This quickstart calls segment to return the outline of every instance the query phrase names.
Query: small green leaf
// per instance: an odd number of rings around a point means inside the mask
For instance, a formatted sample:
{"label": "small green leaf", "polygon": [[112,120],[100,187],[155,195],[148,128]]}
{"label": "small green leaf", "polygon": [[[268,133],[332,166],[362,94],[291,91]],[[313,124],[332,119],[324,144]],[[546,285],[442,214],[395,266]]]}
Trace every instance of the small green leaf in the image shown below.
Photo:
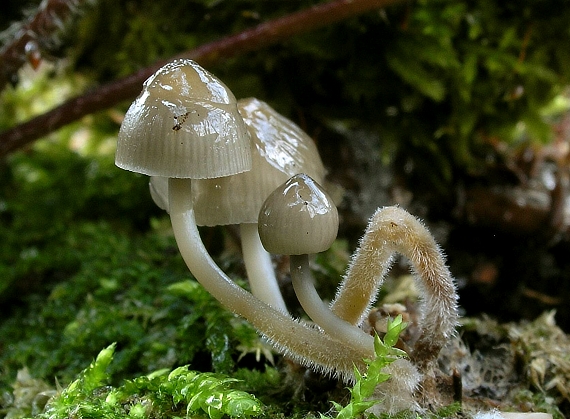
{"label": "small green leaf", "polygon": [[145,418],[146,409],[145,408],[142,404],[138,403],[133,405],[132,405],[129,411],[129,415],[127,415],[131,418],[137,419],[141,419]]}
{"label": "small green leaf", "polygon": [[408,325],[402,320],[402,316],[398,315],[394,320],[388,321],[387,332],[383,339],[385,344],[390,347],[393,347],[397,342],[401,333]]}
{"label": "small green leaf", "polygon": [[419,92],[437,102],[441,101],[445,98],[446,92],[446,88],[442,80],[438,79],[420,64],[394,53],[387,55],[387,62],[390,68],[405,82],[416,88]]}
{"label": "small green leaf", "polygon": [[232,417],[251,416],[258,416],[262,411],[262,406],[261,402],[248,393],[236,390],[237,391],[232,391],[226,394],[224,406],[224,412]]}

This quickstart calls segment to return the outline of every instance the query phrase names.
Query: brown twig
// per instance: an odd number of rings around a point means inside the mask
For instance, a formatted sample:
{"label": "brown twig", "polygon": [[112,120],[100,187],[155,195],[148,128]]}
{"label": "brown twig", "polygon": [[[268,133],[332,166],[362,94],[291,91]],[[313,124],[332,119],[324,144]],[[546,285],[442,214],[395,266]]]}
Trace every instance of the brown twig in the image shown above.
{"label": "brown twig", "polygon": [[400,0],[335,0],[328,3],[322,4],[269,21],[235,35],[229,36],[178,55],[168,60],[158,62],[133,74],[98,87],[94,90],[72,99],[49,111],[0,134],[0,156],[5,155],[53,131],[86,115],[106,109],[124,100],[132,99],[139,93],[143,81],[168,61],[177,58],[191,58],[206,67],[224,58],[262,48],[299,34],[320,28],[375,9],[379,9],[398,2]]}
{"label": "brown twig", "polygon": [[14,29],[13,39],[4,45],[0,50],[0,92],[9,83],[15,83],[17,79],[17,72],[26,62],[40,59],[40,57],[35,55],[41,53],[42,46],[45,46],[45,40],[51,38],[53,34],[63,28],[63,22],[86,0],[46,0],[40,5],[38,11],[24,22]]}

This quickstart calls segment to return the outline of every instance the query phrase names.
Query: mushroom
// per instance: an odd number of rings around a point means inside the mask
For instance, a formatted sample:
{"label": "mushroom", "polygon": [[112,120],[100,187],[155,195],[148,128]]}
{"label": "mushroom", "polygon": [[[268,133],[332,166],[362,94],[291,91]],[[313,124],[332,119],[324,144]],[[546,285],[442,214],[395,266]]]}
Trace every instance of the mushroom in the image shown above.
{"label": "mushroom", "polygon": [[203,245],[195,220],[191,196],[194,179],[230,175],[249,170],[251,166],[251,143],[242,119],[238,113],[234,96],[224,84],[191,60],[177,60],[160,69],[144,83],[142,92],[128,110],[119,133],[115,164],[124,169],[153,176],[168,177],[168,207],[175,237],[182,256],[193,275],[221,304],[246,319],[278,349],[303,364],[325,372],[336,373],[346,380],[352,380],[354,366],[363,367],[363,359],[373,357],[373,346],[364,350],[354,345],[339,345],[338,341],[305,323],[296,320],[264,303],[232,281],[214,262]]}
{"label": "mushroom", "polygon": [[191,60],[177,60],[164,66],[145,81],[141,94],[131,105],[126,114],[120,129],[116,155],[116,165],[121,168],[153,176],[161,176],[171,178],[191,178],[196,179],[226,176],[250,170],[251,166],[250,140],[244,123],[237,110],[236,99],[226,86]]}
{"label": "mushroom", "polygon": [[265,251],[260,241],[258,231],[258,217],[261,206],[269,194],[292,175],[305,172],[320,180],[324,178],[325,170],[314,142],[303,130],[290,120],[281,115],[266,103],[254,98],[238,100],[238,110],[248,128],[252,141],[252,169],[247,172],[221,178],[196,181],[194,192],[194,201],[197,225],[211,225],[240,224],[240,229],[243,255],[251,290],[254,295],[283,312],[287,312],[275,275],[269,253]]}
{"label": "mushroom", "polygon": [[392,263],[394,254],[400,253],[411,261],[417,283],[423,297],[420,324],[422,328],[421,336],[414,344],[410,358],[421,370],[425,370],[436,357],[449,338],[454,335],[458,320],[457,294],[453,278],[446,265],[442,252],[427,228],[416,218],[403,209],[396,206],[378,208],[372,217],[357,249],[354,253],[344,278],[331,305],[332,311],[341,318],[354,325],[360,324],[368,310]]}
{"label": "mushroom", "polygon": [[271,253],[290,255],[290,269],[294,289],[301,305],[310,318],[327,333],[346,343],[356,344],[365,349],[374,345],[372,336],[368,335],[359,328],[337,317],[321,299],[315,288],[309,265],[309,254],[319,253],[328,249],[337,236],[339,222],[337,209],[332,200],[319,184],[305,174],[299,174],[292,177],[274,191],[265,201],[260,211],[258,227],[261,240],[265,248]]}
{"label": "mushroom", "polygon": [[[281,115],[263,101],[253,98],[238,100],[238,110],[248,129],[252,142],[252,170],[231,176],[198,180],[193,183],[193,196],[196,221],[199,226],[209,226],[239,224],[243,255],[251,290],[255,296],[283,312],[287,312],[275,275],[270,256],[263,247],[259,239],[257,223],[261,206],[269,194],[292,175],[303,172],[320,181],[324,180],[325,170],[314,142],[305,132],[290,120]],[[166,208],[167,184],[162,178],[150,178],[151,193],[156,203],[162,208]]]}

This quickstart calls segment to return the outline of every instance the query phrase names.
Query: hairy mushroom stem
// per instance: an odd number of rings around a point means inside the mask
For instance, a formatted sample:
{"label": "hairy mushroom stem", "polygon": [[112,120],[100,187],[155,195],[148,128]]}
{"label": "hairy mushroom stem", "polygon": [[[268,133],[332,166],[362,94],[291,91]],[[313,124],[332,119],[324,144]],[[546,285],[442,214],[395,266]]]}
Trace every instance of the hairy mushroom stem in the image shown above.
{"label": "hairy mushroom stem", "polygon": [[264,303],[240,287],[225,274],[210,257],[201,240],[194,216],[193,204],[190,195],[192,181],[188,179],[169,178],[169,204],[171,221],[176,240],[181,254],[189,269],[206,290],[224,306],[247,320],[281,352],[299,362],[322,372],[337,375],[345,381],[353,381],[353,367],[364,368],[364,360],[374,356],[373,345],[365,350],[359,346],[343,344],[338,341],[305,323],[296,320]]}
{"label": "hairy mushroom stem", "polygon": [[412,360],[421,370],[425,370],[436,357],[449,338],[454,335],[458,319],[457,294],[453,279],[446,265],[442,252],[427,228],[416,218],[401,208],[393,206],[381,208],[373,215],[358,248],[353,256],[344,279],[331,305],[331,309],[336,315],[352,324],[359,324],[368,310],[392,263],[394,254],[398,252],[410,260],[422,297],[422,315],[419,323],[422,328],[421,336],[415,343],[410,356]]}

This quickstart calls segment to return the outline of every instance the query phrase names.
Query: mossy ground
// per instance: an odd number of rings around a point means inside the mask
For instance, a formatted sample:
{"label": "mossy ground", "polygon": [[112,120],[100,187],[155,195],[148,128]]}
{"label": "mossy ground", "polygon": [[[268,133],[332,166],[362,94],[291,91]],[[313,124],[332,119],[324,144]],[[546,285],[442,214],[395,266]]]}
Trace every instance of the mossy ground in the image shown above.
{"label": "mossy ground", "polygon": [[[179,256],[167,218],[149,201],[147,180],[115,169],[110,156],[82,155],[55,141],[27,152],[13,155],[2,169],[4,202],[1,218],[4,251],[2,255],[2,319],[0,323],[0,373],[1,415],[9,418],[34,417],[62,418],[77,406],[76,417],[184,417],[186,412],[177,411],[176,392],[190,388],[193,377],[184,372],[184,382],[168,388],[172,371],[195,371],[200,380],[213,380],[220,392],[235,401],[240,416],[259,415],[266,417],[309,417],[319,412],[333,414],[331,402],[348,403],[348,392],[337,382],[311,378],[270,350],[247,323],[224,310],[193,279]],[[567,336],[555,326],[553,315],[545,315],[533,323],[503,325],[487,320],[466,320],[463,327],[462,360],[448,350],[442,358],[442,368],[460,368],[466,382],[464,408],[474,399],[481,408],[493,407],[493,401],[502,400],[504,409],[543,409],[557,414],[568,409],[567,387],[570,377],[567,356],[570,346]],[[204,230],[206,241],[219,251],[215,255],[221,266],[243,285],[243,268],[231,231]],[[317,259],[317,274],[325,294],[332,292],[336,280],[343,271],[348,255],[346,242],[340,241]],[[105,347],[114,352],[88,386],[83,372]],[[49,396],[75,391],[75,397],[60,400],[58,407],[42,413]],[[208,403],[197,403],[192,415],[208,415]],[[408,290],[396,287],[401,300],[411,295]],[[502,365],[504,369],[488,377],[492,365]],[[53,156],[68,164],[51,166]],[[90,185],[80,184],[87,173],[90,177]]]}

